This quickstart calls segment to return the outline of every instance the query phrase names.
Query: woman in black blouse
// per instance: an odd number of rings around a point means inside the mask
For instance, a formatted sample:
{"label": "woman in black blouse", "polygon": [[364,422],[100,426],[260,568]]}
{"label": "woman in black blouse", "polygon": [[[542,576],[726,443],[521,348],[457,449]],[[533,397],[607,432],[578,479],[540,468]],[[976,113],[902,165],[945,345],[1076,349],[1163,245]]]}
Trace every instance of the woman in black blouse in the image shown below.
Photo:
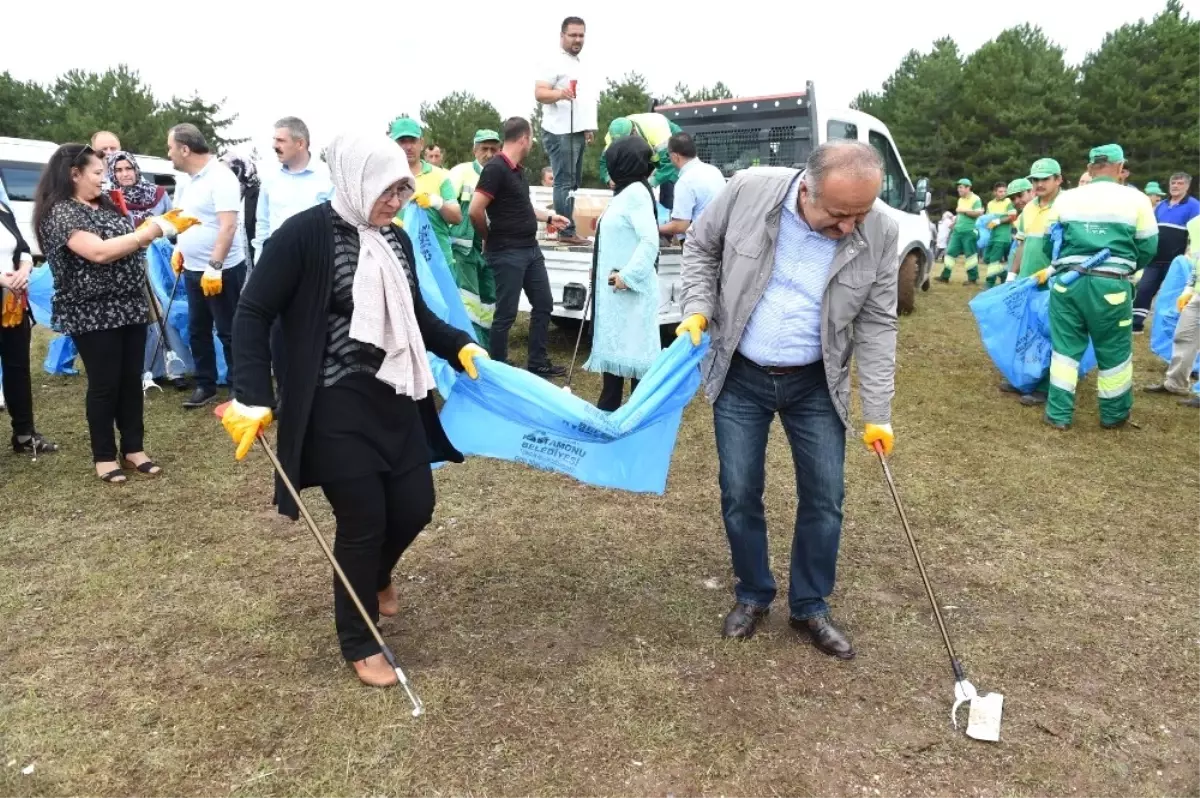
{"label": "woman in black blouse", "polygon": [[[69,144],[58,147],[45,167],[35,195],[34,226],[42,252],[48,260],[56,284],[52,308],[52,326],[73,339],[82,358],[88,378],[86,409],[96,476],[108,483],[125,482],[123,466],[152,477],[162,472],[144,451],[141,378],[149,308],[145,291],[144,248],[161,235],[173,236],[199,222],[177,210],[152,218],[136,231],[104,191],[105,161],[87,145]],[[120,462],[114,432],[114,423],[121,435]]]}
{"label": "woman in black blouse", "polygon": [[[476,378],[474,358],[488,356],[466,333],[439,320],[424,303],[417,284],[411,240],[390,222],[414,191],[414,182],[401,150],[384,136],[337,137],[326,152],[335,189],[334,199],[293,216],[276,231],[243,289],[233,326],[234,400],[222,418],[242,458],[277,411],[279,418],[278,451],[283,470],[297,487],[321,486],[337,518],[334,554],[371,618],[399,612],[391,574],[401,555],[432,518],[435,500],[430,462],[464,460],[445,435],[434,407],[426,348]],[[340,583],[334,579],[335,623],[343,655],[366,685],[385,686],[396,683],[396,676]],[[277,407],[271,379],[270,329],[279,318],[285,338],[287,386]],[[298,510],[277,481],[275,498],[281,513],[296,519]]]}

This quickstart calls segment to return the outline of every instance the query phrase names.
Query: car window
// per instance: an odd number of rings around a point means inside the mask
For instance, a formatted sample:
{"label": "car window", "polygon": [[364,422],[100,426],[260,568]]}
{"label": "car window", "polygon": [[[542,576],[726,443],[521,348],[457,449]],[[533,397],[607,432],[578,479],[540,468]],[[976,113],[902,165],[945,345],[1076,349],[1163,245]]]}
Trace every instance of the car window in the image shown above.
{"label": "car window", "polygon": [[4,190],[11,201],[19,201],[30,202],[34,201],[35,192],[42,173],[43,165],[39,164],[10,162],[0,162],[0,179],[3,183]]}
{"label": "car window", "polygon": [[899,161],[887,137],[876,131],[869,131],[869,142],[877,151],[884,163],[884,176],[880,191],[879,198],[892,207],[901,210],[906,210],[907,182]]}
{"label": "car window", "polygon": [[827,124],[827,140],[845,139],[858,140],[857,124],[836,120],[830,120]]}

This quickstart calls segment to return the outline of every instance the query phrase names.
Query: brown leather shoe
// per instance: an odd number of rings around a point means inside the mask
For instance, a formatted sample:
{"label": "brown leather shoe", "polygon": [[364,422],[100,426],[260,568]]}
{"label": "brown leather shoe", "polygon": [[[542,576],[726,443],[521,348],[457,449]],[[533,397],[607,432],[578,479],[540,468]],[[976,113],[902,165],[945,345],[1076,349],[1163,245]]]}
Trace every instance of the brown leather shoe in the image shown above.
{"label": "brown leather shoe", "polygon": [[590,246],[593,241],[576,235],[559,235],[555,240],[558,245],[563,246]]}
{"label": "brown leather shoe", "polygon": [[768,615],[770,608],[761,608],[745,603],[737,602],[724,621],[722,636],[726,638],[748,639],[752,637],[756,631],[757,623]]}
{"label": "brown leather shoe", "polygon": [[803,620],[789,617],[789,624],[796,630],[806,632],[814,646],[825,653],[843,660],[849,660],[855,658],[855,652],[848,637],[836,626],[829,615],[822,615]]}
{"label": "brown leather shoe", "polygon": [[378,653],[361,660],[352,661],[352,664],[360,681],[369,686],[376,687],[387,687],[399,683],[395,672],[388,664],[382,653]]}
{"label": "brown leather shoe", "polygon": [[399,610],[398,599],[395,589],[394,584],[390,584],[385,589],[378,592],[378,611],[381,616],[390,617],[395,616]]}

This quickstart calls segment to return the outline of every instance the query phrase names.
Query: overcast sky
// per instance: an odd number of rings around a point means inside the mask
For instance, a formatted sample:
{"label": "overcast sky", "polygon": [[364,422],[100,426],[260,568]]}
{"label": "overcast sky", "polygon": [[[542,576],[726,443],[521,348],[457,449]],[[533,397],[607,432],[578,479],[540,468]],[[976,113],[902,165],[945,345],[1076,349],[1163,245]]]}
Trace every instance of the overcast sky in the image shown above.
{"label": "overcast sky", "polygon": [[[1148,20],[1166,4],[1157,0],[1099,6],[1092,0],[1045,0],[1039,3],[919,2],[788,2],[708,3],[708,11],[691,11],[687,3],[597,2],[588,4],[350,0],[306,4],[232,0],[143,6],[143,12],[107,13],[92,0],[61,0],[46,3],[12,0],[6,9],[0,67],[20,78],[45,82],[71,68],[101,71],[122,62],[137,70],[160,98],[198,91],[207,101],[225,99],[227,111],[239,114],[231,133],[251,140],[268,157],[273,121],[294,114],[308,122],[317,148],[342,129],[380,130],[397,114],[418,115],[421,101],[435,101],[453,90],[467,90],[493,103],[503,116],[530,114],[536,67],[558,47],[558,27],[564,15],[581,15],[588,23],[583,56],[600,75],[615,78],[634,70],[645,76],[653,93],[662,96],[682,81],[694,87],[722,80],[739,96],[794,92],[813,79],[821,103],[848,104],[861,89],[876,89],[911,48],[927,52],[935,39],[949,34],[969,53],[1007,26],[1034,21],[1077,63],[1100,45],[1106,32],[1145,15]],[[1183,0],[1190,15],[1199,16],[1200,0]]]}

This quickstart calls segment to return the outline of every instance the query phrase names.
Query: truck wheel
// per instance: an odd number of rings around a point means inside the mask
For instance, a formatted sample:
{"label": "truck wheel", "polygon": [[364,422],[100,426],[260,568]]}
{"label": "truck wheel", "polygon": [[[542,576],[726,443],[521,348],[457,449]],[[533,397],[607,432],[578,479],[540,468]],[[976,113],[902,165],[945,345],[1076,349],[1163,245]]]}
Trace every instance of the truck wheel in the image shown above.
{"label": "truck wheel", "polygon": [[912,313],[915,307],[916,282],[918,277],[918,255],[914,250],[906,255],[900,265],[898,279],[898,298],[897,311],[899,315],[908,315]]}

